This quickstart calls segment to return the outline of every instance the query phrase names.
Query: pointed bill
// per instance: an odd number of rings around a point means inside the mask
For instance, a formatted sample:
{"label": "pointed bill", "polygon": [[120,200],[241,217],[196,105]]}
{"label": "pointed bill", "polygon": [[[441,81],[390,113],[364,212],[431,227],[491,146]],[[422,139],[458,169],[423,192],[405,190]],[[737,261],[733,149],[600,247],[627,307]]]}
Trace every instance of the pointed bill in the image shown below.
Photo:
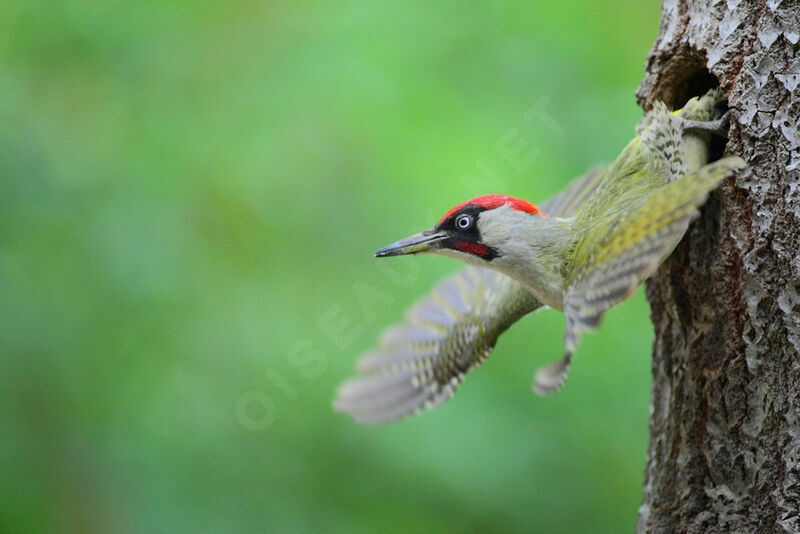
{"label": "pointed bill", "polygon": [[384,257],[401,255],[414,254],[428,251],[433,248],[437,248],[439,243],[448,237],[446,233],[437,231],[434,227],[431,229],[418,233],[389,245],[374,253],[374,257]]}

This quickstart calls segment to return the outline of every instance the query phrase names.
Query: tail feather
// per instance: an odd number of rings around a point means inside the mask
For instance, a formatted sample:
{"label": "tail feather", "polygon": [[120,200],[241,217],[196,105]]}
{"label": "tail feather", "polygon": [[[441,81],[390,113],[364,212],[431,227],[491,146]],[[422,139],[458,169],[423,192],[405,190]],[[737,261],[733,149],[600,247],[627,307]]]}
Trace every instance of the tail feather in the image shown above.
{"label": "tail feather", "polygon": [[548,395],[554,393],[560,389],[566,380],[572,355],[571,352],[567,352],[564,357],[548,365],[541,367],[536,373],[533,386],[533,391],[539,395]]}

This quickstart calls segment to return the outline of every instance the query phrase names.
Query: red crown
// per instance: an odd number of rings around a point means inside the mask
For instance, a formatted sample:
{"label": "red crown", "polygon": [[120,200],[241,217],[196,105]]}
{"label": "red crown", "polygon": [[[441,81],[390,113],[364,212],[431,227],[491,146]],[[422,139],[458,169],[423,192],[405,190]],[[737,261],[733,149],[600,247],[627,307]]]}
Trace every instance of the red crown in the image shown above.
{"label": "red crown", "polygon": [[487,209],[493,209],[505,205],[507,205],[515,210],[542,215],[544,215],[537,206],[526,201],[513,197],[505,195],[484,195],[461,203],[451,209],[440,219],[439,224],[464,207],[469,205],[473,205],[483,207]]}

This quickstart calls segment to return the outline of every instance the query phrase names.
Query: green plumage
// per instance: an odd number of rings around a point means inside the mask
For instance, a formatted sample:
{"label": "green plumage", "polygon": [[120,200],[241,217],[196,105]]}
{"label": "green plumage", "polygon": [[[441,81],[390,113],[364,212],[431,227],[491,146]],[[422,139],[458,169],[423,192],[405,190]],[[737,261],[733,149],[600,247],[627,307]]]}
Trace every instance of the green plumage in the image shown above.
{"label": "green plumage", "polygon": [[[554,262],[560,275],[565,326],[566,356],[537,372],[533,390],[542,394],[556,391],[565,380],[572,354],[577,347],[581,334],[597,327],[604,312],[628,297],[643,280],[652,275],[679,242],[709,193],[726,176],[744,165],[741,159],[731,156],[707,165],[709,132],[688,130],[686,124],[709,123],[721,115],[722,95],[712,90],[706,96],[690,100],[680,113],[671,113],[660,103],[644,117],[635,137],[610,166],[594,168],[540,208],[549,219],[567,227],[566,237],[549,261]],[[382,337],[377,350],[362,357],[357,367],[364,375],[346,382],[339,390],[334,408],[352,415],[357,422],[368,424],[384,423],[414,413],[425,407],[433,408],[451,396],[461,383],[466,372],[485,361],[502,332],[526,314],[542,306],[539,300],[520,284],[498,271],[470,266],[438,285],[433,292],[409,310],[404,324],[390,329]]]}
{"label": "green plumage", "polygon": [[577,211],[573,225],[574,241],[563,249],[562,272],[565,282],[566,348],[571,353],[576,347],[579,334],[598,325],[602,313],[628,297],[642,281],[651,275],[677,245],[710,191],[731,172],[745,165],[739,157],[728,157],[699,168],[707,159],[708,133],[683,131],[681,120],[706,122],[714,118],[722,97],[715,89],[700,99],[692,99],[679,114],[672,114],[660,103],[645,117],[637,135],[614,162],[590,199]]}
{"label": "green plumage", "polygon": [[[408,310],[404,323],[385,330],[379,341],[377,349],[362,356],[356,367],[363,376],[349,380],[339,388],[333,408],[349,414],[360,424],[379,424],[412,414],[425,407],[434,408],[452,396],[460,385],[467,371],[481,364],[492,350],[499,336],[512,324],[529,313],[542,307],[541,303],[522,286],[504,274],[492,270],[469,266],[440,283],[426,296]],[[571,184],[568,189],[541,205],[542,210],[554,217],[569,217],[590,196],[602,179],[606,167],[597,166]]]}

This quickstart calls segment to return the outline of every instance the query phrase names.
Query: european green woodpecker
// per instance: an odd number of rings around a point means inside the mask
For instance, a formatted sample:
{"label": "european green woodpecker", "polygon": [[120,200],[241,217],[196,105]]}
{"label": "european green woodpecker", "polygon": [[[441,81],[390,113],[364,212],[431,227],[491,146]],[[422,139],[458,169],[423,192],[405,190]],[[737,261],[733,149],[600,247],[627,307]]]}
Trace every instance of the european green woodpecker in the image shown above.
{"label": "european green woodpecker", "polygon": [[624,300],[658,268],[679,242],[707,196],[723,178],[745,165],[739,157],[727,157],[708,164],[711,135],[724,135],[727,128],[723,96],[715,89],[704,96],[690,100],[682,110],[672,113],[660,102],[645,116],[637,129],[637,135],[610,166],[594,168],[553,198],[540,206],[506,195],[485,195],[463,202],[451,209],[431,228],[387,246],[374,254],[379,257],[424,253],[433,253],[457,259],[471,265],[443,282],[407,312],[404,324],[388,329],[380,339],[378,349],[363,356],[356,365],[362,375],[341,384],[333,406],[363,424],[380,424],[437,406],[450,397],[460,385],[466,373],[484,361],[500,336],[510,325],[532,311],[548,306],[565,314],[565,356],[537,371],[532,389],[539,394],[553,393],[562,386],[581,334],[597,327],[604,312]]}

